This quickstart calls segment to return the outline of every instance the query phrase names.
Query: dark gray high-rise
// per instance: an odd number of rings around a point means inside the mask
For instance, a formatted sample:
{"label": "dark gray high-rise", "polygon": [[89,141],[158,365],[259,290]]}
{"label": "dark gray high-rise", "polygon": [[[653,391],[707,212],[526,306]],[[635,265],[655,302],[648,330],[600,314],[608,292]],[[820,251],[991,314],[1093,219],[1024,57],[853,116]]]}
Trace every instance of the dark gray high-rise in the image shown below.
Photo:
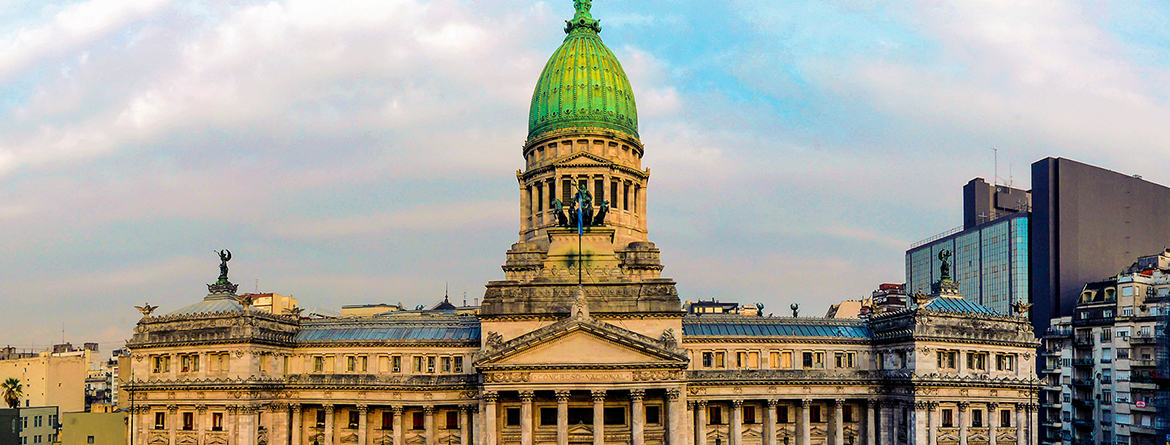
{"label": "dark gray high-rise", "polygon": [[1031,267],[1031,296],[1033,303],[1033,324],[1040,334],[1047,328],[1052,317],[1071,316],[1081,289],[1086,283],[1099,281],[1115,275],[1133,263],[1135,258],[1155,252],[1160,252],[1170,245],[1170,188],[1128,175],[1062,158],[1049,157],[1032,164]]}

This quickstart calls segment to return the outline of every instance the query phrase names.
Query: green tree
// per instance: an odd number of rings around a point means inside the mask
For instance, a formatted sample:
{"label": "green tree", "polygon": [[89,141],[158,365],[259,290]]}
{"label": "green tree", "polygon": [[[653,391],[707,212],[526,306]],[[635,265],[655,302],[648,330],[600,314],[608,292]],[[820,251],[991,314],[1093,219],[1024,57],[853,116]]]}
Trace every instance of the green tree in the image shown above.
{"label": "green tree", "polygon": [[3,382],[0,386],[3,390],[3,398],[6,404],[11,408],[17,408],[23,395],[23,388],[20,379],[10,377]]}

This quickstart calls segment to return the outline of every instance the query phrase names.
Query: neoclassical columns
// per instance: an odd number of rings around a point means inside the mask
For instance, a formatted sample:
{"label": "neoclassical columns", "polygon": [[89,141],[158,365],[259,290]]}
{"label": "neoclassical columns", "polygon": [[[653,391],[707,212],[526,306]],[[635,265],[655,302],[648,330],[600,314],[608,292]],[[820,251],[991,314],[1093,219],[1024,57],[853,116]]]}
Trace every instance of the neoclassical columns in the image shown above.
{"label": "neoclassical columns", "polygon": [[291,422],[290,443],[293,445],[299,445],[303,442],[301,441],[302,427],[302,408],[300,404],[290,404],[289,408],[291,412]]}
{"label": "neoclassical columns", "polygon": [[324,407],[325,414],[324,437],[324,444],[333,444],[334,442],[333,438],[334,432],[334,406],[330,404],[326,404]]}
{"label": "neoclassical columns", "polygon": [[358,433],[358,444],[363,445],[367,443],[367,424],[368,406],[363,404],[357,406],[359,414]]}
{"label": "neoclassical columns", "polygon": [[1029,404],[1026,406],[1029,423],[1029,427],[1030,443],[1034,444],[1039,443],[1038,438],[1038,428],[1039,428],[1037,415],[1038,405],[1034,404]]}
{"label": "neoclassical columns", "polygon": [[844,399],[839,398],[834,400],[833,432],[833,445],[844,445],[844,440],[843,409]]}
{"label": "neoclassical columns", "polygon": [[1028,423],[1025,416],[1024,405],[1018,402],[1015,406],[1016,420],[1017,444],[1021,444],[1025,443],[1026,437],[1026,429],[1025,427]]}
{"label": "neoclassical columns", "polygon": [[732,407],[729,445],[742,445],[742,432],[743,410],[742,406],[744,401],[740,399],[732,400]]}
{"label": "neoclassical columns", "polygon": [[394,445],[404,445],[404,432],[402,415],[404,410],[402,406],[391,406],[392,416],[392,425],[394,441]]}
{"label": "neoclassical columns", "polygon": [[928,441],[927,413],[928,409],[928,403],[924,401],[918,401],[913,404],[912,422],[911,425],[913,433],[914,443],[917,445],[925,445]]}
{"label": "neoclassical columns", "polygon": [[591,396],[593,403],[593,418],[594,422],[593,441],[593,445],[604,445],[604,405],[606,394],[606,390],[592,390]]}
{"label": "neoclassical columns", "polygon": [[865,445],[877,445],[876,438],[876,429],[875,406],[878,402],[872,399],[866,399],[866,436]]}
{"label": "neoclassical columns", "polygon": [[959,445],[968,445],[968,437],[969,421],[967,413],[967,410],[969,406],[969,402],[961,401],[957,405],[957,409],[959,429]]}
{"label": "neoclassical columns", "polygon": [[177,405],[171,404],[166,407],[167,413],[167,422],[166,426],[170,443],[175,443],[176,433],[176,425],[180,420],[178,417],[178,409]]}
{"label": "neoclassical columns", "polygon": [[997,417],[998,403],[996,402],[989,402],[987,405],[985,420],[988,426],[988,445],[996,445],[997,441],[997,426],[995,421]]}
{"label": "neoclassical columns", "polygon": [[695,436],[694,445],[707,445],[706,437],[707,415],[707,402],[701,400],[695,402],[695,421],[694,434]]}
{"label": "neoclassical columns", "polygon": [[[695,416],[695,403],[692,401],[686,401],[687,409],[687,417],[686,422],[693,427],[696,423]],[[685,445],[694,445],[695,434],[692,430],[692,434],[686,436],[685,441]]]}
{"label": "neoclassical columns", "polygon": [[[928,445],[937,445],[937,439],[939,424],[939,403],[932,401],[927,403],[928,417]],[[1023,445],[1022,443],[1017,445]]]}
{"label": "neoclassical columns", "polygon": [[777,439],[777,417],[776,413],[778,401],[777,399],[767,399],[766,401],[765,420],[763,445],[776,445]]}
{"label": "neoclassical columns", "polygon": [[557,445],[568,445],[568,403],[570,396],[570,392],[566,390],[559,390],[555,392],[557,404]]}
{"label": "neoclassical columns", "polygon": [[630,389],[631,411],[631,445],[644,445],[645,413],[645,409],[643,403],[643,399],[645,395],[645,390],[641,389]]}
{"label": "neoclassical columns", "polygon": [[238,420],[239,406],[235,405],[229,405],[226,407],[227,415],[227,420],[228,424],[227,428],[229,439],[229,445],[239,445],[240,443],[238,428]]}
{"label": "neoclassical columns", "polygon": [[666,390],[666,398],[665,407],[667,410],[668,429],[667,433],[668,445],[684,445],[685,440],[685,402],[682,397],[681,390],[676,388],[671,388]]}
{"label": "neoclassical columns", "polygon": [[810,413],[811,399],[801,399],[801,405],[799,431],[799,445],[810,445],[811,443]]}
{"label": "neoclassical columns", "polygon": [[436,445],[435,422],[435,413],[434,406],[427,405],[423,407],[424,417],[425,445]]}
{"label": "neoclassical columns", "polygon": [[521,406],[520,411],[521,441],[521,445],[533,445],[532,403],[534,396],[534,392],[530,390],[525,391],[520,391]]}
{"label": "neoclassical columns", "polygon": [[469,405],[460,405],[459,410],[460,445],[469,445],[471,444],[469,415],[472,407]]}
{"label": "neoclassical columns", "polygon": [[[496,416],[498,392],[492,391],[484,391],[483,398],[484,407],[483,412],[485,428],[484,427],[485,437],[484,445],[497,445],[497,414]],[[404,445],[399,441],[394,445]]]}

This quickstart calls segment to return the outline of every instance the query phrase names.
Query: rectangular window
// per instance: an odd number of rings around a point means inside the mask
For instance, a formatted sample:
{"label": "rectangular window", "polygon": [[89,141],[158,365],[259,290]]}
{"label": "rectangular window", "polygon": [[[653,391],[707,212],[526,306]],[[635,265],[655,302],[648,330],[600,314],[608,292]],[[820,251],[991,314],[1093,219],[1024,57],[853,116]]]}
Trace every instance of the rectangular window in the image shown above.
{"label": "rectangular window", "polygon": [[356,363],[357,365],[356,357],[352,356],[346,356],[346,370],[349,372],[354,372],[356,369]]}
{"label": "rectangular window", "polygon": [[324,370],[324,357],[319,356],[315,356],[313,359],[313,371],[317,373],[322,373]]}
{"label": "rectangular window", "polygon": [[562,182],[562,196],[561,201],[567,205],[571,200],[573,186],[570,179],[563,179]]}
{"label": "rectangular window", "polygon": [[756,419],[754,406],[742,406],[743,414],[743,424],[756,424]]}
{"label": "rectangular window", "polygon": [[967,368],[970,370],[979,370],[986,371],[986,363],[987,353],[977,352],[971,352],[967,354]]}
{"label": "rectangular window", "polygon": [[520,426],[520,408],[505,408],[505,426]]}
{"label": "rectangular window", "polygon": [[760,367],[759,358],[759,352],[748,352],[748,367],[753,369],[757,369]]}
{"label": "rectangular window", "polygon": [[603,415],[604,425],[625,425],[626,423],[625,416],[626,412],[625,408],[619,407],[606,407],[603,411]]}
{"label": "rectangular window", "polygon": [[746,364],[746,352],[738,351],[736,354],[736,368],[743,368]]}
{"label": "rectangular window", "polygon": [[810,413],[810,423],[822,423],[821,408],[819,405],[811,405],[809,413]]}
{"label": "rectangular window", "polygon": [[446,412],[446,429],[459,429],[459,412],[454,410],[450,410]]}
{"label": "rectangular window", "polygon": [[709,406],[708,409],[708,425],[723,425],[722,412],[721,407],[717,406]]}
{"label": "rectangular window", "polygon": [[381,428],[379,429],[386,430],[392,430],[393,420],[393,415],[391,411],[382,411],[381,416]]}
{"label": "rectangular window", "polygon": [[793,367],[792,362],[792,352],[786,351],[781,353],[781,369],[789,369]]}
{"label": "rectangular window", "polygon": [[593,195],[594,199],[594,206],[599,207],[605,198],[603,185],[604,183],[603,179],[594,179],[594,185],[595,191]]}
{"label": "rectangular window", "polygon": [[435,361],[436,361],[434,356],[428,356],[427,359],[427,372],[430,373],[434,373],[436,368],[435,367]]}
{"label": "rectangular window", "polygon": [[413,373],[423,373],[424,369],[424,356],[413,356]]}
{"label": "rectangular window", "polygon": [[713,352],[702,352],[702,367],[707,368],[711,368],[713,365]]}
{"label": "rectangular window", "polygon": [[972,416],[971,421],[971,427],[979,428],[983,427],[983,410],[973,409],[971,413]]}
{"label": "rectangular window", "polygon": [[540,424],[542,426],[555,426],[557,422],[557,408],[540,408],[539,414]]}
{"label": "rectangular window", "polygon": [[396,355],[391,357],[391,365],[393,373],[401,373],[401,356]]}
{"label": "rectangular window", "polygon": [[843,408],[842,415],[843,413],[844,422],[854,422],[857,420],[854,418],[853,405],[845,404],[841,407]]}
{"label": "rectangular window", "polygon": [[359,427],[360,417],[360,413],[355,410],[349,410],[348,413],[348,429],[356,429]]}
{"label": "rectangular window", "polygon": [[155,412],[155,429],[160,430],[166,428],[166,413],[162,412]]}
{"label": "rectangular window", "polygon": [[451,373],[451,358],[446,356],[441,358],[440,362],[441,366],[441,371],[445,373]]}
{"label": "rectangular window", "polygon": [[1011,427],[1011,411],[1006,409],[1000,411],[1000,427]]}
{"label": "rectangular window", "polygon": [[780,359],[779,352],[773,351],[769,353],[769,368],[774,369],[779,368]]}
{"label": "rectangular window", "polygon": [[464,373],[463,366],[463,356],[457,356],[453,358],[453,373]]}
{"label": "rectangular window", "polygon": [[361,356],[359,361],[360,363],[360,371],[365,372],[369,371],[368,370],[368,356]]}
{"label": "rectangular window", "polygon": [[786,405],[779,405],[776,407],[777,411],[777,417],[778,423],[785,424],[790,423],[789,419],[788,406]]}
{"label": "rectangular window", "polygon": [[326,418],[326,413],[324,409],[317,409],[316,412],[316,424],[317,428],[323,428],[325,424]]}
{"label": "rectangular window", "polygon": [[184,412],[182,418],[183,421],[182,426],[183,430],[189,431],[194,429],[194,413]]}
{"label": "rectangular window", "polygon": [[949,428],[954,426],[953,419],[953,409],[943,409],[941,417],[942,422],[942,427]]}
{"label": "rectangular window", "polygon": [[575,425],[581,424],[585,425],[593,425],[593,412],[592,408],[582,408],[570,407],[568,410],[568,425]]}
{"label": "rectangular window", "polygon": [[645,408],[646,412],[645,419],[646,424],[661,424],[661,407],[657,405],[648,405]]}
{"label": "rectangular window", "polygon": [[212,420],[211,431],[223,431],[223,413],[217,413],[212,413]]}
{"label": "rectangular window", "polygon": [[715,368],[725,368],[725,352],[715,352]]}
{"label": "rectangular window", "polygon": [[937,367],[940,369],[956,369],[956,359],[957,351],[937,351]]}
{"label": "rectangular window", "polygon": [[[425,420],[423,412],[412,412],[412,430],[421,430],[425,429]],[[519,417],[517,413],[517,421]],[[515,409],[518,411],[518,408]]]}
{"label": "rectangular window", "polygon": [[610,195],[610,202],[611,206],[615,206],[618,202],[618,182],[611,182]]}
{"label": "rectangular window", "polygon": [[807,369],[813,367],[814,358],[812,352],[803,352],[802,355],[803,368]]}

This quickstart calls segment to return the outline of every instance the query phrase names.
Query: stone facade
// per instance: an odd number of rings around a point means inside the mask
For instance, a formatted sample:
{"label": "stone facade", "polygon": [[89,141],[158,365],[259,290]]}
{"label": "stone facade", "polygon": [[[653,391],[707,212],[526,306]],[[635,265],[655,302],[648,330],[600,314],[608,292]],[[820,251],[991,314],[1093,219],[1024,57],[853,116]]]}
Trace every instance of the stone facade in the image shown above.
{"label": "stone facade", "polygon": [[[506,252],[503,280],[489,282],[477,311],[442,303],[430,310],[394,311],[363,318],[302,318],[298,309],[276,314],[255,310],[223,275],[203,300],[161,316],[146,315],[138,323],[122,367],[124,406],[131,410],[130,433],[134,445],[281,445],[290,444],[425,445],[630,445],[1013,444],[1036,443],[1034,350],[1038,347],[1026,314],[1000,315],[960,297],[953,282],[940,282],[933,296],[918,296],[910,309],[876,314],[865,320],[686,314],[672,279],[662,277],[660,251],[648,238],[646,207],[649,172],[640,166],[644,148],[635,133],[605,123],[613,93],[597,93],[598,109],[560,110],[556,102],[575,93],[574,104],[588,104],[593,92],[622,91],[628,79],[596,35],[602,27],[589,15],[588,2],[576,2],[577,12],[567,28],[572,35],[546,67],[532,102],[546,114],[581,113],[551,129],[534,119],[523,152],[526,169],[516,173],[521,195],[519,240]],[[609,213],[580,229],[561,220],[554,206],[570,200],[565,187],[576,183],[591,191],[596,208],[610,200]],[[633,96],[620,95],[620,112],[633,113]],[[636,126],[636,115],[614,116]],[[582,116],[602,116],[597,126]],[[589,45],[573,46],[587,36]]]}

